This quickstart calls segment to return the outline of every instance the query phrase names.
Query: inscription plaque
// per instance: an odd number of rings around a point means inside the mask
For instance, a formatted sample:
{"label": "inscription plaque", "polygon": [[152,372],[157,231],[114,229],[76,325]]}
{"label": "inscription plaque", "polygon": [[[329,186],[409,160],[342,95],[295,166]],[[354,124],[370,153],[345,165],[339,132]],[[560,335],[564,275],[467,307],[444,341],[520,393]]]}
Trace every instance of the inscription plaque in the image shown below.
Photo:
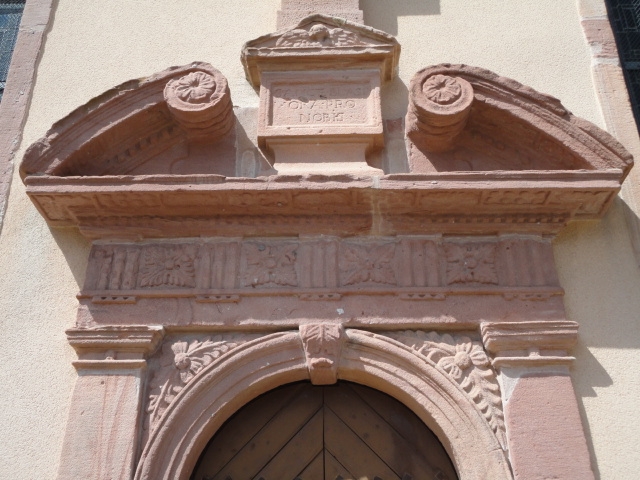
{"label": "inscription plaque", "polygon": [[271,125],[299,126],[331,124],[348,125],[364,125],[369,123],[369,103],[371,92],[368,85],[354,84],[334,85],[284,86],[275,86],[272,101],[272,114]]}

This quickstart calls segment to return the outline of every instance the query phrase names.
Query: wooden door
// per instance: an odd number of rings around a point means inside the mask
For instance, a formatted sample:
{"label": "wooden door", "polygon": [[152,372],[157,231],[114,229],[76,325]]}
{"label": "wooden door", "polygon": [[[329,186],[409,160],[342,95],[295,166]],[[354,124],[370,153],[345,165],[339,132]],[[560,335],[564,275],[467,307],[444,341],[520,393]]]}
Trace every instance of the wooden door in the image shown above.
{"label": "wooden door", "polygon": [[436,437],[411,411],[394,399],[373,389],[345,382],[333,386],[319,387],[306,383],[293,384],[272,391],[258,398],[243,408],[226,423],[213,438],[203,452],[191,480],[455,480],[457,476],[449,458]]}

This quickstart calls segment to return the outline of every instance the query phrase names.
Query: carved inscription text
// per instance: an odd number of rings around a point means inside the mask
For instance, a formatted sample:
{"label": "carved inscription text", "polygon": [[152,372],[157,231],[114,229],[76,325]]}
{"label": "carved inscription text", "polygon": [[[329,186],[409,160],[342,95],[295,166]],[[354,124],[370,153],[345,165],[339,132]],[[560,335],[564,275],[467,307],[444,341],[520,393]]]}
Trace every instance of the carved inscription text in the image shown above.
{"label": "carved inscription text", "polygon": [[369,123],[369,104],[370,86],[366,84],[347,83],[343,84],[325,85],[318,84],[299,86],[279,86],[274,89],[272,101],[273,121],[274,126],[288,125],[288,126],[365,124]]}

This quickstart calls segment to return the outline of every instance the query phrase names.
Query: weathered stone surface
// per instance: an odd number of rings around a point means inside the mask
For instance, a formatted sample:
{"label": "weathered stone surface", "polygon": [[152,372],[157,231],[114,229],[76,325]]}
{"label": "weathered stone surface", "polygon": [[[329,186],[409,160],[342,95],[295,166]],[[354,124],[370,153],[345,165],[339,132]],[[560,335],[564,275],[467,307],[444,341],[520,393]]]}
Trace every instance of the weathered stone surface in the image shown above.
{"label": "weathered stone surface", "polygon": [[571,480],[586,480],[595,478],[590,466],[590,458],[582,427],[577,403],[569,375],[548,375],[528,376],[518,379],[505,406],[505,413],[509,437],[510,457],[515,480],[540,480],[552,478]]}

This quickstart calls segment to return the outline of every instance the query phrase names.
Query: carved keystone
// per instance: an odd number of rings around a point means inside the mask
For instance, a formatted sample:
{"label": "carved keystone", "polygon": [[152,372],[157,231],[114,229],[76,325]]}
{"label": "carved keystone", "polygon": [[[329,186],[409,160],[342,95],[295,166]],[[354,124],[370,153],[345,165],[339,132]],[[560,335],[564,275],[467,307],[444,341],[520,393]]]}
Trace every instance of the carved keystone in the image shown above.
{"label": "carved keystone", "polygon": [[299,329],[304,349],[311,382],[315,385],[330,385],[337,383],[337,373],[340,354],[344,337],[344,331],[342,326],[338,324],[326,324],[312,324],[300,325]]}
{"label": "carved keystone", "polygon": [[407,116],[407,129],[410,136],[423,137],[425,148],[429,151],[446,151],[453,148],[457,138],[464,129],[469,116],[474,98],[473,88],[469,82],[461,78],[440,74],[433,75],[431,70],[422,70],[415,75],[410,84],[409,110]]}
{"label": "carved keystone", "polygon": [[232,107],[230,92],[226,78],[217,70],[211,67],[193,71],[181,77],[172,79],[167,84],[164,90],[164,97],[170,112],[178,123],[187,129],[190,138],[212,140],[222,137],[233,127],[235,120]]}

